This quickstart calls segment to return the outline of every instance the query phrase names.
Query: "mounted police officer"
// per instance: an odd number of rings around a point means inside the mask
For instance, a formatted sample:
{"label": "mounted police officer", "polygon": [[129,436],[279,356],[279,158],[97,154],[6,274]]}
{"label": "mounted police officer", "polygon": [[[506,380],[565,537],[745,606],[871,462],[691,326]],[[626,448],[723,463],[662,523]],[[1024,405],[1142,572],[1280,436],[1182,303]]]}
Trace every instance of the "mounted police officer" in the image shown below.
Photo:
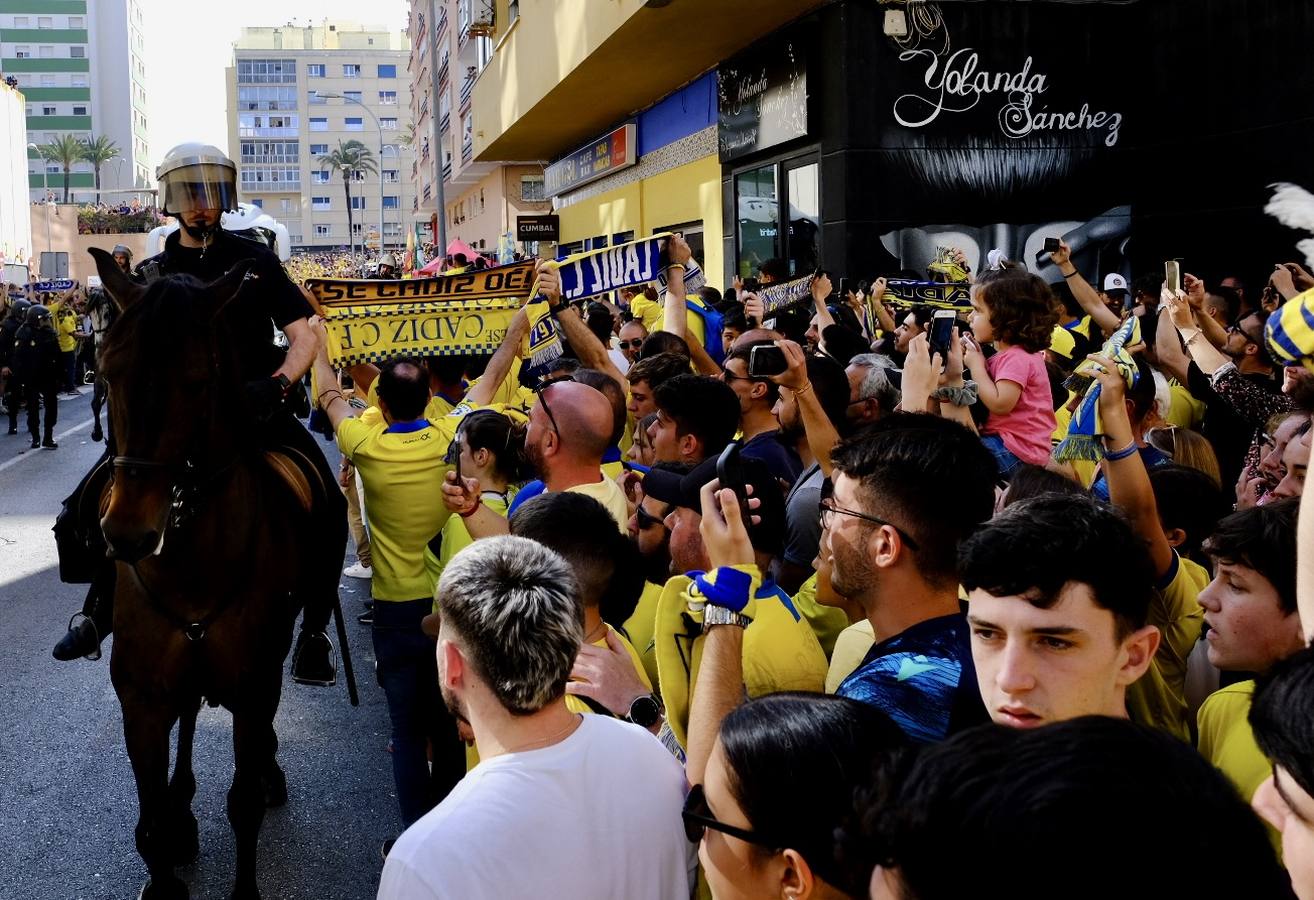
{"label": "mounted police officer", "polygon": [[7,315],[0,323],[0,378],[4,379],[4,399],[9,419],[8,435],[18,435],[18,417],[22,402],[23,393],[22,380],[12,367],[12,357],[18,330],[24,323],[28,311],[32,305],[26,298],[16,297],[11,300],[11,304]]}
{"label": "mounted police officer", "polygon": [[124,272],[130,276],[132,275],[132,252],[130,248],[122,244],[117,244],[112,251],[112,255],[115,262]]}
{"label": "mounted police officer", "polygon": [[[314,312],[300,289],[289,280],[276,255],[266,245],[227,232],[221,226],[221,213],[236,209],[236,167],[217,147],[189,142],[171,149],[157,169],[161,209],[178,221],[179,229],[167,236],[163,252],[140,263],[136,275],[147,282],[169,275],[188,274],[208,283],[224,275],[237,261],[252,260],[250,280],[227,311],[238,339],[246,386],[242,400],[249,414],[253,443],[257,448],[289,450],[306,459],[327,489],[335,486],[335,476],[310,433],[294,417],[288,406],[301,393],[300,381],[312,362],[317,348],[307,320]],[[300,593],[305,613],[293,660],[292,678],[302,683],[328,685],[336,682],[336,667],[326,629],[337,599],[337,586],[346,544],[346,506],[341,491],[324,489],[317,510],[317,536],[327,550]],[[57,659],[71,659],[95,653],[112,620],[109,592],[104,587],[113,580],[97,576],[81,617],[75,616],[68,633],[53,650]],[[288,338],[286,352],[274,344],[275,326]],[[74,496],[68,504],[70,509],[80,508]]]}
{"label": "mounted police officer", "polygon": [[395,255],[390,252],[382,254],[378,265],[376,277],[379,279],[400,279],[400,274],[398,271],[397,263]]}

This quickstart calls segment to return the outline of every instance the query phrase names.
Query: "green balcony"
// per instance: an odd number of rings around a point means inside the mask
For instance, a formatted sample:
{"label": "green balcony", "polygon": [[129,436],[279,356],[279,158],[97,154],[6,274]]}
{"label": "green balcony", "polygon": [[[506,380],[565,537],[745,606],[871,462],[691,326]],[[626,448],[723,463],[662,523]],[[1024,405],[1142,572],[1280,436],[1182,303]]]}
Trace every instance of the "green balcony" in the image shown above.
{"label": "green balcony", "polygon": [[91,119],[90,115],[82,116],[60,116],[31,116],[26,119],[28,132],[39,131],[55,131],[66,132],[91,131]]}
{"label": "green balcony", "polygon": [[88,42],[88,31],[84,29],[0,29],[0,41],[16,43],[49,44],[84,44]]}
{"label": "green balcony", "polygon": [[90,101],[90,87],[23,87],[19,90],[27,100],[32,102],[51,101]]}
{"label": "green balcony", "polygon": [[[29,189],[45,189],[48,184],[49,189],[62,194],[63,184],[63,172],[57,174],[51,173],[45,178],[40,174],[29,173]],[[94,173],[87,173],[75,172],[70,174],[69,179],[70,190],[77,189],[94,188]]]}
{"label": "green balcony", "polygon": [[71,15],[85,14],[87,10],[86,0],[0,0],[0,14],[38,14]]}
{"label": "green balcony", "polygon": [[71,72],[84,73],[89,72],[89,60],[85,58],[6,58],[0,61],[0,69],[9,74],[24,72]]}

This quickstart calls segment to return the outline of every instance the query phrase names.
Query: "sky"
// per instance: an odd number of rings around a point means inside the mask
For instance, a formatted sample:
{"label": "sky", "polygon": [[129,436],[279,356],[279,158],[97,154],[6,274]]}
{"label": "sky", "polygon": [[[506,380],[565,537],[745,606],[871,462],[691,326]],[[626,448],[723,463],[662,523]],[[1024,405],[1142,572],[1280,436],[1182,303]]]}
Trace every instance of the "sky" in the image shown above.
{"label": "sky", "polygon": [[[213,0],[209,3],[173,0],[141,0],[145,27],[148,133],[152,170],[169,147],[188,141],[202,141],[226,149],[228,138],[225,84],[225,69],[232,64],[232,45],[243,27],[274,26],[290,23],[319,24],[324,18],[384,26],[397,31],[406,27],[408,4],[405,0],[372,0],[366,5],[357,0]],[[365,17],[359,11],[363,4],[369,9]]]}

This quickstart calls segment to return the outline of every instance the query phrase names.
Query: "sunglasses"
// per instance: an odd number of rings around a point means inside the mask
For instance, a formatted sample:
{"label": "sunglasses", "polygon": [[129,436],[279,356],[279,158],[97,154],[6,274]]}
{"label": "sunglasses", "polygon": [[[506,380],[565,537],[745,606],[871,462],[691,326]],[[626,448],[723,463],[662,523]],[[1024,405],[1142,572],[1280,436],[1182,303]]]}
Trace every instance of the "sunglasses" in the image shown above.
{"label": "sunglasses", "polygon": [[533,389],[538,399],[539,404],[542,408],[550,421],[553,430],[559,438],[561,433],[554,415],[546,399],[546,390],[558,382],[573,380],[568,376],[565,377],[546,380],[540,383]]}
{"label": "sunglasses", "polygon": [[637,350],[641,348],[644,339],[634,339],[629,341],[623,340],[618,340],[618,345],[621,350],[632,349]]}
{"label": "sunglasses", "polygon": [[640,505],[635,507],[635,511],[636,521],[641,531],[659,525],[665,528],[665,517],[657,517],[650,514]]}
{"label": "sunglasses", "polygon": [[891,527],[911,550],[919,550],[917,542],[904,530],[889,521],[868,514],[836,507],[827,503],[821,503],[819,507],[820,523],[822,529],[831,530],[834,515],[839,514],[856,518],[879,525]]}
{"label": "sunglasses", "polygon": [[686,836],[690,843],[699,843],[709,828],[756,845],[775,850],[777,844],[753,832],[720,822],[714,817],[706,800],[703,785],[694,785],[687,796],[682,812]]}

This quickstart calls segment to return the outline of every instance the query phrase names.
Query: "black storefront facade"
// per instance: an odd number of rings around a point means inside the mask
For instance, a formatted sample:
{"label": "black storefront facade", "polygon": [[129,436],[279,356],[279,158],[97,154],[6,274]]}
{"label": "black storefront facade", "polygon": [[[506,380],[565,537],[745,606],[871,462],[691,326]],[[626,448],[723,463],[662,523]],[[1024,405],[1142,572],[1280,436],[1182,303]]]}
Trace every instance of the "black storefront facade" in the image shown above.
{"label": "black storefront facade", "polygon": [[1184,258],[1187,269],[1211,278],[1236,273],[1257,281],[1277,262],[1295,258],[1294,243],[1303,237],[1262,213],[1273,182],[1292,182],[1314,190],[1314,70],[1303,42],[1314,30],[1314,7],[1300,0],[1072,3],[1065,0],[988,0],[936,4],[941,26],[901,43],[883,33],[886,7],[863,0],[840,0],[783,28],[718,67],[719,135],[727,278],[752,275],[764,259],[780,259],[795,276],[818,267],[859,278],[923,271],[939,246],[963,246],[976,266],[993,247],[1049,276],[1041,249],[1045,237],[1066,236],[1082,269],[1092,275],[1152,271],[1165,258]]}

